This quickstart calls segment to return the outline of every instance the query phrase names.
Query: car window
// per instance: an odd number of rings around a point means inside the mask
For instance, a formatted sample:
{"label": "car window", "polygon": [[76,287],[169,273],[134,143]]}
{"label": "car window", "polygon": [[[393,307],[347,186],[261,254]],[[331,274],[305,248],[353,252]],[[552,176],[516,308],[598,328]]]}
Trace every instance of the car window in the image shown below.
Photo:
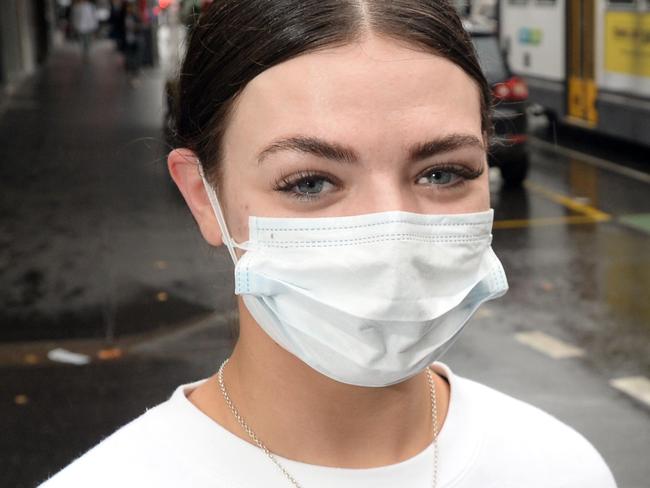
{"label": "car window", "polygon": [[493,84],[499,82],[503,81],[508,78],[508,72],[501,51],[500,52],[498,41],[496,36],[472,36],[472,40],[477,52],[480,64],[489,83]]}

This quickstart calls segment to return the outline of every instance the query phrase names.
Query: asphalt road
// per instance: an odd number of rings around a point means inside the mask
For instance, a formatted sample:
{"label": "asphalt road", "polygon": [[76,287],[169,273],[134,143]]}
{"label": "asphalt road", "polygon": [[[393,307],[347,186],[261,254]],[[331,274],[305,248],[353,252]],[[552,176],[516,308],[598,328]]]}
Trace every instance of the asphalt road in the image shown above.
{"label": "asphalt road", "polygon": [[[90,64],[81,64],[76,49],[61,49],[44,70],[24,84],[0,109],[0,256],[0,416],[5,419],[0,444],[0,487],[29,487],[53,473],[116,428],[166,398],[177,385],[211,375],[232,347],[232,270],[226,253],[206,247],[168,176],[163,162],[166,149],[161,133],[163,76],[161,70],[146,71],[137,87],[126,82],[119,57],[106,45],[99,45]],[[615,380],[650,377],[650,181],[644,175],[638,148],[628,148],[624,169],[617,166],[617,150],[571,146],[571,136],[556,147],[553,139],[533,139],[532,169],[527,186],[519,190],[502,190],[497,170],[492,176],[492,196],[497,218],[494,247],[506,267],[511,288],[507,296],[482,308],[461,338],[444,359],[457,372],[542,407],[574,427],[594,443],[611,466],[621,488],[650,487],[650,406],[612,386],[632,384]],[[87,364],[73,365],[50,360],[47,355],[56,347],[83,354]]]}

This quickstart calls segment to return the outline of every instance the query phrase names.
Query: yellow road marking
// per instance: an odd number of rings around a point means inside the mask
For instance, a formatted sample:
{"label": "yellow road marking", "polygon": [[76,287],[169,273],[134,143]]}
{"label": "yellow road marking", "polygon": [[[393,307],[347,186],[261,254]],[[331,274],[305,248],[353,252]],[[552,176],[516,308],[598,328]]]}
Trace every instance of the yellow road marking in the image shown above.
{"label": "yellow road marking", "polygon": [[580,215],[553,217],[547,217],[531,219],[512,219],[495,221],[493,225],[494,229],[509,229],[530,227],[564,225],[589,224],[608,221],[612,219],[611,215],[601,211],[599,209],[578,201],[572,198],[553,191],[533,182],[527,181],[524,184],[527,189]]}
{"label": "yellow road marking", "polygon": [[561,205],[573,211],[584,215],[590,217],[594,220],[599,222],[611,220],[611,216],[610,215],[595,208],[564,195],[555,192],[535,183],[530,182],[526,182],[525,186],[532,191],[541,195],[552,201]]}

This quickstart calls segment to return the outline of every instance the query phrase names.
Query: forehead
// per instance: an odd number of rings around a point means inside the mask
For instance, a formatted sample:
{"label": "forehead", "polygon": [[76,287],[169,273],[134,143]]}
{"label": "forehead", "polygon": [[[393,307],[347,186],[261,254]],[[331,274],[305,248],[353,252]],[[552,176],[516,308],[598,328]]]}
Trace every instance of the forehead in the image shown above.
{"label": "forehead", "polygon": [[240,95],[226,133],[225,147],[228,153],[228,134],[245,138],[251,148],[258,147],[275,138],[298,134],[333,139],[358,146],[368,144],[379,147],[399,141],[407,145],[412,141],[461,130],[481,138],[481,125],[479,92],[474,80],[455,64],[445,58],[413,48],[389,39],[372,37],[348,45],[305,54],[266,70],[249,83]]}

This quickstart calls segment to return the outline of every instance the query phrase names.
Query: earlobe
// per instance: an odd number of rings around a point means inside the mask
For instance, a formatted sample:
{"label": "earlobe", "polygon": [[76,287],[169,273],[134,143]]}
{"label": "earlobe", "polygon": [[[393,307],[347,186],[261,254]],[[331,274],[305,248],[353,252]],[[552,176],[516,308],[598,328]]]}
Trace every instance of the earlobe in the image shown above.
{"label": "earlobe", "polygon": [[200,164],[199,159],[193,151],[185,148],[180,148],[172,150],[168,156],[168,168],[171,176],[185,200],[200,229],[204,238],[210,245],[217,246],[223,244],[222,234],[204,186],[200,171]]}

